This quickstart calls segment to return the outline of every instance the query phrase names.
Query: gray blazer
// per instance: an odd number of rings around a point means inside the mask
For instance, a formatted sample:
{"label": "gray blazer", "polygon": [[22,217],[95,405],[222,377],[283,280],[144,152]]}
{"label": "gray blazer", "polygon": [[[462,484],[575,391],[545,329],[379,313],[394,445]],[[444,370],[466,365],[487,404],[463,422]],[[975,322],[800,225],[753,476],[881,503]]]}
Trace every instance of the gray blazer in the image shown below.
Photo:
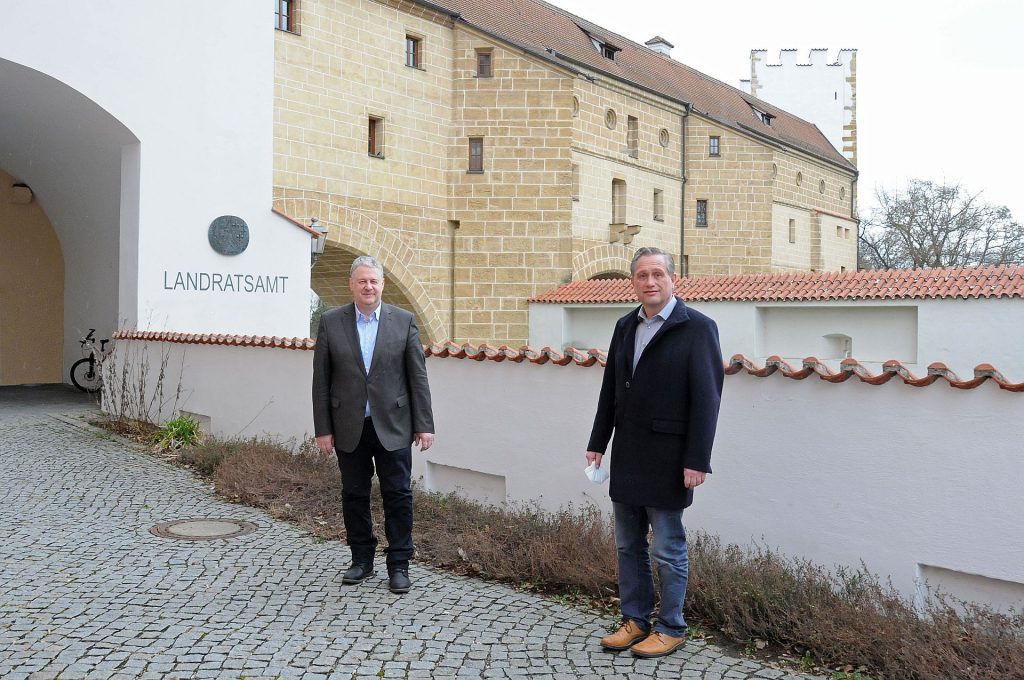
{"label": "gray blazer", "polygon": [[314,352],[312,396],[315,436],[334,434],[336,451],[352,452],[359,443],[364,421],[365,405],[368,399],[377,436],[386,450],[394,451],[411,445],[415,433],[434,433],[434,427],[424,351],[413,315],[408,311],[386,304],[381,305],[377,336],[369,374],[365,371],[356,327],[355,306],[351,303],[325,312],[321,318]]}

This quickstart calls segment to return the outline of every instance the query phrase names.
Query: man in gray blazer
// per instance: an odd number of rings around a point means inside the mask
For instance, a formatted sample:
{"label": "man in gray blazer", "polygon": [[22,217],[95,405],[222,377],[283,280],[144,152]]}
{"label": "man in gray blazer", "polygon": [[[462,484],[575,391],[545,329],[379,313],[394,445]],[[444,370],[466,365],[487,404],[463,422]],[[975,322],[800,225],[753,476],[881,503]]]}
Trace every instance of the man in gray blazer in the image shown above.
{"label": "man in gray blazer", "polygon": [[386,555],[390,591],[397,593],[409,592],[408,564],[415,551],[412,538],[411,446],[414,441],[424,451],[433,444],[434,430],[424,351],[412,313],[381,302],[384,280],[383,268],[375,258],[358,256],[351,266],[349,284],[355,302],[323,313],[315,345],[312,390],[314,424],[317,446],[324,455],[336,451],[342,478],[342,511],[353,562],[342,578],[344,584],[356,584],[373,575],[376,544],[370,509],[371,478],[376,470],[380,485],[385,515]]}

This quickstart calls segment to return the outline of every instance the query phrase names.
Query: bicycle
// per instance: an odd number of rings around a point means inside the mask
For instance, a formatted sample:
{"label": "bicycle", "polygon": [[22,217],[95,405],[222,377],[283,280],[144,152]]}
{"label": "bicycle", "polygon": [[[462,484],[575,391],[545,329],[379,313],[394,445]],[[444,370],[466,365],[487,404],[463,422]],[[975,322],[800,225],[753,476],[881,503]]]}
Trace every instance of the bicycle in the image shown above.
{"label": "bicycle", "polygon": [[[101,374],[98,363],[94,335],[96,329],[90,329],[87,335],[80,342],[83,353],[88,349],[88,356],[75,362],[70,369],[70,377],[73,384],[79,389],[88,393],[99,392],[102,386]],[[100,344],[99,354],[104,354],[106,345],[110,339],[99,340]]]}

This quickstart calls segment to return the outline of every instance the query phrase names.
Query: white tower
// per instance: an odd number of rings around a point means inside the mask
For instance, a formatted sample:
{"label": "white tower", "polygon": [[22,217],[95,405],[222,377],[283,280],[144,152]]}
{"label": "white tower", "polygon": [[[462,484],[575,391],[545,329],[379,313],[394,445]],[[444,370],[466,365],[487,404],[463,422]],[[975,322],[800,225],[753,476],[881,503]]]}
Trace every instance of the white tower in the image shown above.
{"label": "white tower", "polygon": [[856,49],[839,49],[834,63],[828,60],[828,49],[819,48],[810,50],[807,62],[798,62],[797,49],[780,49],[778,63],[769,63],[766,49],[751,50],[751,68],[750,79],[741,81],[741,88],[752,95],[816,124],[833,146],[855,165],[857,161],[856,100]]}

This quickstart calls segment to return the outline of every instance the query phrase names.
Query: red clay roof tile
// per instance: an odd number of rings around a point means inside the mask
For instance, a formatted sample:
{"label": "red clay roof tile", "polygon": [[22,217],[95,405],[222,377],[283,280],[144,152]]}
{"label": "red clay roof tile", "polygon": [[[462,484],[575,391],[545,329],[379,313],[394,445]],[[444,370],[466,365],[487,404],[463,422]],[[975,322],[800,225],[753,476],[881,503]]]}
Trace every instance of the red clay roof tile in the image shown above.
{"label": "red clay roof tile", "polygon": [[[680,278],[675,287],[675,294],[685,301],[779,301],[892,299],[1024,297],[1024,266],[1006,265],[989,267],[898,270],[871,270],[852,272],[819,272],[734,275]],[[531,302],[561,304],[636,303],[630,281],[623,279],[599,280],[575,281],[530,299]]]}

